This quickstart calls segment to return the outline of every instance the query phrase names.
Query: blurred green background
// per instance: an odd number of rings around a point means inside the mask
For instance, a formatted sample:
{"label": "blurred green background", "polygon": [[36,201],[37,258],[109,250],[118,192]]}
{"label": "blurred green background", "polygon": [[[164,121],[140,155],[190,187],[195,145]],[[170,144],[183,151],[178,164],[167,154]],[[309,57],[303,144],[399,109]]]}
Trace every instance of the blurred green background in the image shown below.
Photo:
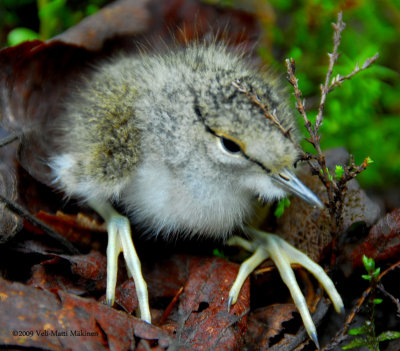
{"label": "blurred green background", "polygon": [[[259,54],[265,63],[285,75],[284,58],[293,57],[296,61],[296,74],[299,79],[299,84],[307,100],[307,108],[310,117],[315,117],[319,99],[319,86],[325,77],[328,61],[327,52],[332,50],[332,30],[331,23],[335,21],[339,11],[343,11],[344,21],[348,24],[342,35],[342,43],[339,49],[342,54],[334,71],[334,75],[338,73],[345,75],[352,71],[356,62],[362,63],[369,57],[379,52],[380,60],[366,71],[362,72],[329,95],[326,106],[324,124],[321,130],[323,149],[340,146],[344,146],[354,155],[357,162],[361,163],[366,156],[370,156],[375,163],[358,178],[364,187],[382,188],[387,187],[399,187],[400,181],[400,0],[260,0],[206,0],[205,2],[249,11],[259,17],[263,33],[259,45]],[[54,0],[0,0],[0,47],[17,44],[21,41],[36,38],[47,39],[78,23],[82,18],[93,13],[110,1],[104,0],[78,1]],[[312,151],[305,142],[304,146],[308,151]]]}

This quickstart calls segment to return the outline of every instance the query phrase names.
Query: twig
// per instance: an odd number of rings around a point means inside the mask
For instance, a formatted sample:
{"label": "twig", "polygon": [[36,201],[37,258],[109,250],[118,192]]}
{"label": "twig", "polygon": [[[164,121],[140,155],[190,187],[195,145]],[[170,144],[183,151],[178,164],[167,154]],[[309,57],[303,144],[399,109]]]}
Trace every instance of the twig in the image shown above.
{"label": "twig", "polygon": [[45,232],[49,236],[57,241],[67,249],[70,253],[75,254],[80,254],[79,250],[74,247],[74,245],[46,224],[41,221],[26,211],[23,207],[0,194],[0,202],[3,202],[5,204],[6,208],[34,225]]}
{"label": "twig", "polygon": [[379,54],[377,52],[374,56],[366,60],[361,68],[360,68],[358,63],[356,63],[356,65],[353,71],[349,74],[345,76],[341,76],[340,74],[336,75],[332,80],[330,86],[329,84],[328,92],[330,92],[336,87],[340,87],[345,80],[348,80],[358,73],[368,68],[379,58]]}
{"label": "twig", "polygon": [[18,139],[23,133],[21,132],[15,132],[1,139],[0,140],[0,147],[2,147],[9,144],[14,141]]}
{"label": "twig", "polygon": [[170,315],[172,310],[176,304],[179,298],[183,292],[184,291],[184,287],[182,285],[180,288],[173,298],[170,303],[165,310],[159,322],[158,323],[160,326],[164,324],[166,320],[169,316]]}
{"label": "twig", "polygon": [[378,287],[379,290],[395,304],[397,312],[396,313],[399,318],[400,318],[400,301],[399,299],[395,297],[387,291],[386,290],[382,284],[379,284]]}
{"label": "twig", "polygon": [[298,85],[298,80],[295,75],[295,63],[294,59],[286,59],[285,63],[287,68],[287,78],[289,82],[293,87],[296,100],[296,107],[302,117],[304,124],[309,136],[306,140],[313,145],[317,155],[303,154],[303,159],[307,161],[314,174],[317,174],[327,190],[328,200],[328,208],[331,218],[331,231],[333,238],[333,253],[335,250],[336,237],[342,228],[342,215],[344,200],[347,190],[347,183],[368,167],[370,163],[370,159],[366,158],[360,166],[356,165],[351,155],[350,164],[343,168],[343,174],[340,179],[336,179],[330,174],[326,164],[325,156],[321,149],[319,130],[323,123],[325,103],[328,95],[335,87],[339,87],[345,80],[350,79],[355,75],[371,66],[378,58],[378,54],[366,60],[361,69],[357,63],[355,69],[349,74],[345,76],[338,75],[332,79],[333,69],[339,57],[338,49],[341,41],[341,34],[345,27],[341,13],[338,14],[337,22],[332,24],[334,29],[333,44],[333,51],[329,54],[329,65],[324,84],[320,86],[321,92],[321,96],[315,124],[310,121],[305,110],[305,101],[302,93]]}
{"label": "twig", "polygon": [[[350,327],[350,325],[353,321],[355,317],[359,312],[366,299],[371,292],[372,288],[371,286],[365,290],[360,298],[357,302],[348,316],[345,321],[343,327],[335,336],[330,344],[325,346],[321,351],[329,351],[333,349],[343,341],[347,338],[347,333]],[[378,276],[377,281],[380,282],[382,278],[393,270],[400,267],[400,260],[389,267]],[[379,284],[378,287],[379,289]],[[398,305],[398,300],[397,303]]]}
{"label": "twig", "polygon": [[[315,160],[319,163],[319,168],[315,163],[309,162],[309,165],[313,171],[313,173],[318,175],[321,180],[323,184],[328,184],[328,180],[324,174],[320,172],[320,169],[326,169],[325,157],[320,147],[320,137],[316,128],[311,122],[308,118],[307,114],[305,110],[305,100],[303,99],[303,95],[298,85],[298,80],[295,75],[295,61],[292,57],[291,59],[286,59],[285,62],[287,69],[288,74],[287,77],[288,80],[294,89],[294,94],[296,98],[296,107],[303,119],[305,127],[310,137],[305,140],[312,144],[314,148],[317,152],[317,155],[309,156],[303,159],[308,161]],[[332,194],[328,193],[328,198],[330,201]]]}
{"label": "twig", "polygon": [[318,133],[319,129],[322,124],[323,120],[323,115],[325,104],[326,99],[329,92],[329,85],[333,71],[334,66],[337,61],[339,57],[338,48],[341,42],[341,34],[345,27],[345,23],[343,21],[342,12],[339,12],[337,20],[337,23],[332,23],[334,30],[334,35],[333,39],[334,43],[333,52],[328,54],[329,58],[329,66],[328,71],[325,78],[325,82],[323,86],[321,84],[321,97],[317,116],[315,125],[316,133]]}
{"label": "twig", "polygon": [[252,91],[247,90],[242,84],[240,80],[237,79],[232,82],[232,85],[247,96],[248,96],[251,101],[262,110],[266,118],[271,120],[275,124],[285,137],[289,139],[290,141],[301,149],[299,145],[292,138],[290,133],[290,129],[286,130],[280,123],[275,110],[271,112],[267,105],[262,104],[261,100],[257,94]]}

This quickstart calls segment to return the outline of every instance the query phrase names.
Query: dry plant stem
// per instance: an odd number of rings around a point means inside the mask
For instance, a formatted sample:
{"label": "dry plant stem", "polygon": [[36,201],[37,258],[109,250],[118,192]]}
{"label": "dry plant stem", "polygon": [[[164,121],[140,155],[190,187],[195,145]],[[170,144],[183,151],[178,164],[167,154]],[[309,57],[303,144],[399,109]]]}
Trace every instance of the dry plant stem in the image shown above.
{"label": "dry plant stem", "polygon": [[341,220],[342,220],[341,216],[343,209],[344,201],[347,191],[347,183],[354,178],[359,174],[365,170],[369,165],[368,161],[368,157],[364,159],[363,163],[361,165],[357,166],[354,161],[354,156],[350,155],[349,165],[346,167],[344,167],[344,171],[343,175],[339,181],[335,182],[336,189],[335,196],[335,207],[336,205],[335,221],[337,225],[341,224]]}
{"label": "dry plant stem", "polygon": [[[321,150],[320,143],[319,127],[313,125],[309,119],[305,110],[305,100],[303,100],[303,95],[298,85],[298,80],[295,75],[295,61],[292,59],[286,59],[286,65],[288,74],[287,78],[294,89],[294,94],[296,98],[296,107],[303,119],[305,127],[310,137],[306,139],[313,146],[317,153],[317,155],[306,154],[302,153],[302,159],[307,161],[314,174],[318,175],[321,181],[327,189],[328,195],[329,211],[332,217],[334,207],[330,206],[333,202],[333,192],[332,185],[326,172],[320,172],[326,169],[326,163],[325,156]],[[321,117],[323,120],[323,116],[321,113]],[[317,162],[312,162],[314,160]],[[326,97],[325,95],[324,102]]]}
{"label": "dry plant stem", "polygon": [[[378,59],[378,54],[366,60],[361,69],[357,63],[352,72],[345,76],[337,75],[332,80],[333,70],[335,65],[339,57],[338,49],[341,41],[341,34],[345,27],[342,17],[342,13],[338,13],[337,23],[333,23],[334,32],[333,41],[333,52],[328,54],[329,58],[329,65],[324,84],[320,86],[321,92],[321,97],[315,124],[312,124],[308,118],[305,109],[305,102],[301,91],[298,85],[298,80],[295,75],[295,61],[292,59],[286,59],[287,75],[288,80],[293,87],[296,100],[296,107],[303,119],[305,127],[309,135],[306,140],[311,143],[316,151],[316,155],[301,153],[301,159],[307,161],[314,174],[318,175],[321,181],[327,189],[328,201],[327,207],[331,217],[331,231],[333,238],[332,244],[333,254],[335,251],[337,234],[341,232],[342,226],[342,215],[344,200],[347,190],[347,182],[354,178],[368,166],[368,159],[366,158],[360,166],[356,166],[352,157],[348,166],[344,168],[343,176],[338,180],[334,179],[327,170],[325,156],[321,150],[319,130],[323,123],[325,103],[328,95],[335,87],[339,87],[345,80],[350,79],[356,74],[367,68]],[[332,258],[334,262],[334,254]]]}
{"label": "dry plant stem", "polygon": [[340,44],[341,40],[341,34],[345,27],[345,23],[343,21],[342,14],[340,11],[338,15],[337,23],[333,23],[332,25],[334,29],[334,36],[333,40],[334,42],[333,53],[328,53],[329,59],[329,66],[328,71],[326,75],[324,85],[321,85],[321,97],[318,112],[316,119],[315,128],[316,133],[318,134],[320,126],[322,125],[323,119],[323,114],[326,100],[327,96],[330,91],[330,83],[333,72],[334,65],[339,57],[338,48]]}
{"label": "dry plant stem", "polygon": [[175,295],[171,302],[170,303],[165,310],[159,322],[158,321],[158,325],[163,325],[171,313],[172,310],[175,306],[179,298],[183,292],[184,291],[184,287],[182,286]]}
{"label": "dry plant stem", "polygon": [[[359,300],[358,300],[356,305],[355,305],[344,323],[343,327],[335,336],[330,344],[321,349],[321,351],[329,351],[333,349],[337,346],[347,338],[347,333],[353,320],[360,310],[365,301],[368,297],[371,292],[371,287],[368,287],[363,293]],[[393,270],[400,267],[400,260],[392,265],[384,271],[378,276],[377,281],[380,282],[382,278]],[[377,288],[381,290],[382,285],[383,284],[379,283]],[[398,300],[394,298],[396,306],[399,304]]]}
{"label": "dry plant stem", "polygon": [[386,290],[382,284],[379,284],[378,287],[379,290],[395,304],[397,312],[396,310],[396,313],[398,318],[400,318],[400,300],[388,292]]}
{"label": "dry plant stem", "polygon": [[7,145],[14,141],[18,139],[22,136],[23,133],[21,132],[15,132],[9,135],[8,135],[0,140],[0,147]]}
{"label": "dry plant stem", "polygon": [[232,85],[247,96],[248,96],[251,101],[257,106],[261,109],[267,119],[271,120],[280,130],[284,136],[290,140],[295,146],[301,150],[301,147],[295,142],[290,133],[290,129],[287,130],[282,126],[277,117],[275,111],[270,111],[267,105],[262,104],[261,100],[255,92],[247,90],[242,84],[239,79],[232,81]]}
{"label": "dry plant stem", "polygon": [[31,223],[42,230],[48,235],[64,246],[70,253],[75,254],[81,253],[66,239],[46,224],[39,220],[35,217],[26,211],[23,207],[12,201],[6,198],[0,194],[0,202],[4,203],[7,209],[11,211],[17,215]]}

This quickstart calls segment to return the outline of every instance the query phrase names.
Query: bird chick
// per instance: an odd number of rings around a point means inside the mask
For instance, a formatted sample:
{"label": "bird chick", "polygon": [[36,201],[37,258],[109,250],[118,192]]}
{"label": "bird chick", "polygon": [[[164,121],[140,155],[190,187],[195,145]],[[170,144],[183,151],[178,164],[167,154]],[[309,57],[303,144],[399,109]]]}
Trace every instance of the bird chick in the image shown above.
{"label": "bird chick", "polygon": [[[254,245],[242,239],[241,243],[255,254],[243,264],[236,281],[229,295],[229,304],[235,303],[244,280],[262,260],[271,257],[277,265],[295,300],[310,336],[317,343],[315,328],[290,266],[291,262],[298,262],[314,273],[327,290],[338,312],[342,309],[343,304],[330,279],[319,266],[278,237],[247,227],[246,223],[251,219],[256,198],[261,198],[267,202],[282,198],[288,193],[296,194],[312,205],[322,207],[318,198],[299,181],[291,171],[298,155],[293,144],[248,96],[240,91],[235,83],[240,82],[241,87],[254,93],[269,110],[274,112],[283,128],[290,131],[296,137],[296,127],[292,114],[275,78],[269,74],[256,71],[247,64],[242,54],[229,52],[225,45],[216,43],[207,45],[199,43],[158,55],[121,56],[102,64],[76,88],[66,104],[64,118],[60,126],[62,133],[61,147],[52,158],[51,164],[56,185],[68,195],[85,201],[105,219],[108,227],[109,241],[107,251],[107,286],[106,297],[109,304],[114,302],[118,256],[123,251],[128,270],[134,278],[138,295],[141,318],[151,323],[146,284],[142,276],[140,265],[131,237],[130,222],[156,235],[173,236],[206,236],[226,239],[234,229],[241,228],[256,241]],[[116,212],[112,206],[115,201],[121,204],[128,218]]]}

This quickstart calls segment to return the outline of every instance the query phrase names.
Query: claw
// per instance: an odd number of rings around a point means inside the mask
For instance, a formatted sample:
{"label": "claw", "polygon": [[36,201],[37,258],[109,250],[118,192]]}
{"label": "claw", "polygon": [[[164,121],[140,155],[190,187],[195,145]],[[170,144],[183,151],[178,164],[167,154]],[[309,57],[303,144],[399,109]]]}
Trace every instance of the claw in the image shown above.
{"label": "claw", "polygon": [[[324,288],[332,301],[335,309],[340,314],[344,309],[343,302],[332,281],[321,267],[301,252],[276,235],[270,234],[251,228],[246,228],[246,232],[255,240],[251,246],[248,241],[244,240],[246,249],[250,249],[255,253],[248,259],[242,263],[237,277],[229,293],[228,305],[235,303],[239,294],[241,288],[245,280],[248,276],[261,262],[270,257],[277,267],[282,279],[288,287],[295,304],[302,318],[306,331],[319,350],[319,345],[315,326],[313,322],[304,297],[300,289],[290,264],[294,263],[298,263],[312,273]],[[232,239],[230,243],[241,245],[242,240]]]}
{"label": "claw", "polygon": [[232,305],[233,297],[231,296],[229,296],[228,301],[228,312],[229,312]]}
{"label": "claw", "polygon": [[318,338],[316,332],[314,332],[310,335],[309,335],[311,339],[314,343],[319,351],[320,349]]}
{"label": "claw", "polygon": [[234,283],[231,288],[229,293],[228,304],[235,304],[239,295],[242,286],[247,277],[252,273],[259,264],[267,259],[269,255],[266,251],[261,248],[257,248],[253,255],[241,264],[240,268]]}
{"label": "claw", "polygon": [[106,303],[112,307],[115,300],[115,291],[117,279],[118,261],[118,255],[122,252],[124,256],[128,271],[128,274],[132,276],[134,280],[139,304],[140,318],[150,324],[151,322],[151,317],[148,299],[147,285],[142,275],[140,262],[133,244],[129,220],[125,217],[116,212],[110,204],[105,202],[90,201],[90,206],[104,218],[107,224],[108,235],[107,260],[107,276]]}

